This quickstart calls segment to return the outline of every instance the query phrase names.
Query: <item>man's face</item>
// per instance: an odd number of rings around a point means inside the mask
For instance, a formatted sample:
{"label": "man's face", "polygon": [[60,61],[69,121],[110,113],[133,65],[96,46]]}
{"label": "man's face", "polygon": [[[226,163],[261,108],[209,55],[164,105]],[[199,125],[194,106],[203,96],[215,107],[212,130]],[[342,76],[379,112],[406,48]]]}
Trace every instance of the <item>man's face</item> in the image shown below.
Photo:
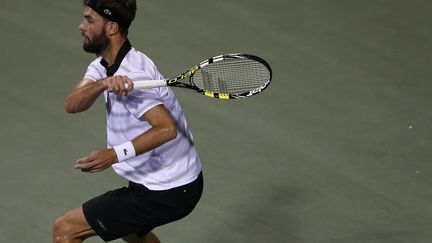
{"label": "man's face", "polygon": [[109,38],[107,36],[105,28],[106,23],[105,19],[90,8],[85,6],[83,13],[83,20],[79,27],[81,31],[84,38],[83,43],[83,50],[90,53],[94,53],[99,56],[106,49],[110,42]]}

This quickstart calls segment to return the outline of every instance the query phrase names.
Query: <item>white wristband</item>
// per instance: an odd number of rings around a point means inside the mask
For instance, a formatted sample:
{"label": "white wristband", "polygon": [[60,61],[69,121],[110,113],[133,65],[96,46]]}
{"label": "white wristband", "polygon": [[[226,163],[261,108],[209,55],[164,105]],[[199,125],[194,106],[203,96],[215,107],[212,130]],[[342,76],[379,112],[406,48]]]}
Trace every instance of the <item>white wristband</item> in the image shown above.
{"label": "white wristband", "polygon": [[129,141],[124,143],[113,147],[115,151],[119,162],[121,162],[127,160],[136,156],[136,153],[133,145],[131,141]]}

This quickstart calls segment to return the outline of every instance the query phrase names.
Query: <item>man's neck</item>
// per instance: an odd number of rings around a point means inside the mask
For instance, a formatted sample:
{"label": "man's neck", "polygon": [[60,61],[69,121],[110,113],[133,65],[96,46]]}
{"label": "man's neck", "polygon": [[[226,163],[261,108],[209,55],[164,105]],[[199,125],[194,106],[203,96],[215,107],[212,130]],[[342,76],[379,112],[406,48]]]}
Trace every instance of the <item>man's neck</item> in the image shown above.
{"label": "man's neck", "polygon": [[107,48],[102,54],[102,58],[107,62],[109,66],[113,65],[119,52],[119,51],[127,39],[126,37],[116,37],[111,40],[111,43]]}

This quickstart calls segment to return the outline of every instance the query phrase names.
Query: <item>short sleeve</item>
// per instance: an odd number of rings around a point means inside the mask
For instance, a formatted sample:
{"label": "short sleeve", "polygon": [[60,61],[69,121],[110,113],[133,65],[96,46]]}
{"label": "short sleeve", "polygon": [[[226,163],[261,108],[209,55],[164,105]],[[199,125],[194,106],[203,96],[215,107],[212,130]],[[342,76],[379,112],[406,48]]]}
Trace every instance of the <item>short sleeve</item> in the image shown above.
{"label": "short sleeve", "polygon": [[[143,116],[147,111],[154,107],[158,105],[163,104],[163,100],[161,96],[158,88],[151,88],[149,89],[136,89],[131,91],[126,97],[126,107],[135,117],[139,118]],[[132,72],[128,74],[129,78],[134,81],[143,80],[152,80],[156,78],[161,78],[159,72],[154,73],[144,72]]]}
{"label": "short sleeve", "polygon": [[144,89],[131,91],[126,98],[127,102],[126,103],[126,107],[136,118],[140,118],[141,117],[149,110],[154,107],[163,103],[163,102],[156,87],[151,89]]}
{"label": "short sleeve", "polygon": [[101,58],[98,58],[91,63],[90,64],[87,69],[84,76],[84,79],[89,79],[95,81],[97,81],[106,77],[106,72],[104,68],[100,63]]}

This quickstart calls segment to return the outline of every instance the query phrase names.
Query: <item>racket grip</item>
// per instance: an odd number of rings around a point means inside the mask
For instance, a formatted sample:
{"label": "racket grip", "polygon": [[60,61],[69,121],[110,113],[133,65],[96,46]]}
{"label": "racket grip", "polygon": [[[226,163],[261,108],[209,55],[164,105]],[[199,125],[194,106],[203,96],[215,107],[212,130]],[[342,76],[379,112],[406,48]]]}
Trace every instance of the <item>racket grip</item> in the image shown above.
{"label": "racket grip", "polygon": [[[134,89],[145,89],[159,87],[167,86],[167,84],[165,80],[146,80],[144,81],[135,81],[134,84]],[[127,89],[128,85],[126,84],[125,84]]]}

